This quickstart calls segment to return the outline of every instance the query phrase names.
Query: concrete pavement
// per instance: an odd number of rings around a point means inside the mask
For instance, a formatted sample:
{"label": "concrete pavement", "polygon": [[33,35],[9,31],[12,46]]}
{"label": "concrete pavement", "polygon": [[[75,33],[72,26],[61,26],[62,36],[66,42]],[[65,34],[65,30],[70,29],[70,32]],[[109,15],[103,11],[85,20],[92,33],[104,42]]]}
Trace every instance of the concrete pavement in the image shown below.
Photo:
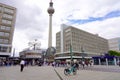
{"label": "concrete pavement", "polygon": [[[88,68],[86,67],[85,69],[81,69],[77,71],[77,75],[73,76],[75,75],[65,76],[63,73],[63,68],[58,68],[56,69],[62,77],[64,80],[120,80],[120,71],[120,67],[114,66],[110,67],[106,66],[93,66],[95,67]],[[114,69],[119,70],[119,72],[110,72],[113,71],[113,69],[116,70]],[[106,70],[108,69],[111,71]]]}
{"label": "concrete pavement", "polygon": [[113,70],[113,69],[119,71],[120,69],[120,67],[116,66],[106,67],[108,66],[95,66],[90,68],[82,69],[81,69],[77,71],[77,75],[75,75],[65,76],[63,72],[64,70],[64,68],[62,67],[53,68],[52,66],[41,66],[43,67],[35,66],[31,66],[25,67],[24,71],[22,72],[20,72],[20,66],[13,66],[9,67],[0,67],[0,80],[60,80],[60,79],[54,70],[54,68],[63,79],[64,80],[120,80],[120,72],[114,72],[106,70],[106,69]]}
{"label": "concrete pavement", "polygon": [[29,66],[24,68],[23,72],[20,72],[20,66],[13,66],[9,67],[4,67],[0,68],[0,80],[60,80],[56,73],[54,71],[53,67],[49,66],[40,67],[38,66]]}

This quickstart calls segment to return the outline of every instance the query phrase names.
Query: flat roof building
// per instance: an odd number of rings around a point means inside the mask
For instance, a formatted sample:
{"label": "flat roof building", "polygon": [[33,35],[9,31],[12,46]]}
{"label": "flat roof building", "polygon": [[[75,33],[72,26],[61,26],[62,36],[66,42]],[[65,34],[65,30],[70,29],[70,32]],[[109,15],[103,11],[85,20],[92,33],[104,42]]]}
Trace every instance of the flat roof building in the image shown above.
{"label": "flat roof building", "polygon": [[[67,26],[67,25],[65,26],[65,25],[63,25],[61,27],[66,27],[66,28],[61,28],[61,31],[57,33],[56,33],[56,55],[55,55],[56,56],[55,59],[58,59],[59,56],[61,56],[62,59],[62,55],[64,55],[64,53],[70,53],[70,44],[72,46],[72,53],[75,53],[73,54],[73,57],[75,57],[76,56],[78,58],[78,56],[82,56],[83,51],[86,54],[86,56],[91,56],[91,57],[96,55],[100,55],[104,53],[107,53],[108,52],[108,40],[101,37],[99,36],[98,36],[98,34],[92,34],[85,31],[79,29],[71,26]],[[57,54],[59,54],[59,56]],[[61,53],[62,55],[60,55]],[[75,56],[74,54],[76,54]],[[68,56],[67,54],[66,56]],[[77,53],[79,53],[77,54]],[[66,26],[67,26],[67,27]],[[70,55],[69,55],[70,56]]]}
{"label": "flat roof building", "polygon": [[11,55],[12,45],[13,36],[15,24],[16,18],[16,8],[13,7],[5,4],[0,3],[0,57],[7,57]]}

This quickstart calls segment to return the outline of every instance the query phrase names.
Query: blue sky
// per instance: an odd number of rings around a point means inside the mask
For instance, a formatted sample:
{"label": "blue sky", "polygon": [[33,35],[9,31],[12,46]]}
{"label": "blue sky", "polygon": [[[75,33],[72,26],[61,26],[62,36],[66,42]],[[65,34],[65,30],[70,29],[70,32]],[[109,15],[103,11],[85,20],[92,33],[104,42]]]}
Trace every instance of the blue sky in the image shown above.
{"label": "blue sky", "polygon": [[[116,17],[120,17],[120,11],[119,10],[117,11],[113,11],[109,13],[104,16],[100,17],[90,17],[87,19],[67,19],[69,23],[74,24],[78,23],[79,24],[83,24],[96,21],[101,21],[112,18]],[[71,17],[73,15],[68,16]]]}

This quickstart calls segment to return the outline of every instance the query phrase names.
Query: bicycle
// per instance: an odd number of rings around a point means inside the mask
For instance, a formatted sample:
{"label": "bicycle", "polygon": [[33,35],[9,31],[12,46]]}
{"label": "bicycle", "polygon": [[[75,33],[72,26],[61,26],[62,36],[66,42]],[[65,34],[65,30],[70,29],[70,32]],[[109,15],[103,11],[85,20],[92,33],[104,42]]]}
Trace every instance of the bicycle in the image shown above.
{"label": "bicycle", "polygon": [[77,74],[77,69],[73,66],[70,68],[65,68],[64,71],[65,76],[66,75],[70,75],[72,72],[74,76],[75,75]]}

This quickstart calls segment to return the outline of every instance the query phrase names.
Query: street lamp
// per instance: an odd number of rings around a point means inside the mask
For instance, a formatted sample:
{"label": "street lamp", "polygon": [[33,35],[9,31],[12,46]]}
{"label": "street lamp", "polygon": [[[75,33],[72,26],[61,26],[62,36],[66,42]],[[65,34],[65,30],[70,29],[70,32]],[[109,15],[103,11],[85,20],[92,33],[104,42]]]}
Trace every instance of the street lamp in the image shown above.
{"label": "street lamp", "polygon": [[45,61],[45,59],[46,51],[42,51],[42,60]]}
{"label": "street lamp", "polygon": [[72,49],[72,45],[70,43],[70,51],[71,59],[71,63],[73,60],[73,56]]}
{"label": "street lamp", "polygon": [[84,53],[83,46],[81,47],[82,57],[82,61],[84,61]]}

